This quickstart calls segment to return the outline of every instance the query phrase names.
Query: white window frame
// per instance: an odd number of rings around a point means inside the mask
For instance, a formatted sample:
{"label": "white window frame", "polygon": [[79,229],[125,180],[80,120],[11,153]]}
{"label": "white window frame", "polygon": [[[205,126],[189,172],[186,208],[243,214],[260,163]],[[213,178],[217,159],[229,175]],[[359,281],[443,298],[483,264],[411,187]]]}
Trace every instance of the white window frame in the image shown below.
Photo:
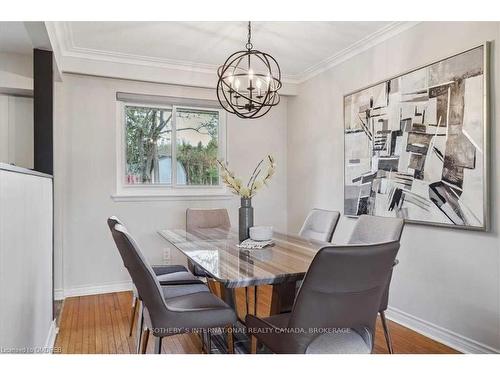
{"label": "white window frame", "polygon": [[[189,200],[220,199],[230,199],[232,196],[220,178],[219,185],[206,186],[202,185],[177,185],[176,174],[177,171],[175,167],[177,160],[176,150],[177,146],[176,131],[176,111],[179,109],[191,109],[198,110],[215,111],[219,113],[218,139],[218,157],[223,160],[227,160],[227,144],[226,113],[222,108],[183,104],[181,105],[175,104],[170,105],[123,101],[117,100],[116,132],[117,136],[116,149],[116,193],[111,197],[116,201],[126,201],[131,200],[135,201],[150,200],[168,200],[172,199],[176,200],[183,199]],[[154,184],[127,184],[125,179],[126,171],[126,145],[125,106],[131,106],[164,109],[172,111],[172,131],[171,135],[172,141],[172,184],[166,184],[162,183]]]}

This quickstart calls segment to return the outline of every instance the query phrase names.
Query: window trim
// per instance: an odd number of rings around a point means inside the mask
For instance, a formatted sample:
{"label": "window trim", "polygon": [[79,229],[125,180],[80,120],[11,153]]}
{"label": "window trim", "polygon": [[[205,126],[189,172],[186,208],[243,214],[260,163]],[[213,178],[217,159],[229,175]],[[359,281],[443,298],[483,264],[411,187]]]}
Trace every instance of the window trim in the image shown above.
{"label": "window trim", "polygon": [[182,198],[190,199],[200,197],[211,198],[228,199],[232,197],[227,188],[220,179],[219,185],[206,186],[202,185],[176,185],[176,170],[172,169],[172,184],[159,183],[157,184],[127,184],[125,180],[126,170],[126,146],[125,107],[132,106],[167,109],[172,111],[172,140],[176,140],[172,144],[172,164],[176,165],[177,158],[176,151],[177,145],[175,121],[176,110],[180,108],[185,109],[191,109],[211,111],[217,111],[219,115],[218,144],[219,146],[219,158],[227,161],[227,114],[221,107],[217,107],[193,105],[192,106],[187,103],[179,104],[173,103],[172,105],[164,104],[144,103],[133,101],[122,101],[117,99],[116,104],[116,109],[117,113],[116,120],[116,193],[111,197],[116,201],[123,201],[130,197],[132,201],[143,200],[163,200],[164,197],[166,200]]}

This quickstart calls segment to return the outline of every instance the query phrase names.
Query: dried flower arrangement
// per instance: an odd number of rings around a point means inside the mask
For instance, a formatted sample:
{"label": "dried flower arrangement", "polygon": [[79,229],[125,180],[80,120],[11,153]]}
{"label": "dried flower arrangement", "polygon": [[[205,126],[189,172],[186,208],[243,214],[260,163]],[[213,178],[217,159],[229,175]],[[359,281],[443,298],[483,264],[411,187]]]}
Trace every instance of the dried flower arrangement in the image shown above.
{"label": "dried flower arrangement", "polygon": [[[228,165],[218,160],[217,161],[221,168],[223,181],[231,190],[235,194],[243,198],[252,198],[256,193],[260,189],[264,186],[267,186],[272,176],[274,175],[276,166],[274,159],[271,155],[269,155],[260,161],[255,168],[246,185],[243,184],[241,179],[236,177],[233,172],[228,169]],[[267,169],[265,169],[265,173],[263,173],[264,169],[263,165],[266,160],[268,163]],[[258,179],[261,174],[265,177]]]}

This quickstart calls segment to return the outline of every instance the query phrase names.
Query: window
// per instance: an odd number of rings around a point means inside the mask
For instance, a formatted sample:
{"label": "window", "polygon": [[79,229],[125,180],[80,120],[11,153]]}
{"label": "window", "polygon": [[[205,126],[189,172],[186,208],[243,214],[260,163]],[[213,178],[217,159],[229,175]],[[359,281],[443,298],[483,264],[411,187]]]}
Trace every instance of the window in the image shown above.
{"label": "window", "polygon": [[178,185],[220,185],[219,168],[217,164],[217,159],[219,156],[218,148],[219,112],[213,111],[183,108],[178,108],[175,115],[176,131],[176,153],[178,166],[177,171],[176,181]]}
{"label": "window", "polygon": [[122,102],[119,107],[121,112],[120,121],[122,140],[121,144],[122,154],[119,164],[121,171],[118,177],[121,182],[118,187],[120,191],[135,189],[145,194],[150,193],[154,188],[154,194],[170,194],[175,191],[197,190],[199,194],[204,188],[213,190],[215,188],[224,189],[221,183],[217,159],[225,159],[225,115],[221,109],[182,105],[156,105]]}
{"label": "window", "polygon": [[172,138],[172,109],[125,105],[125,148],[126,162],[125,166],[126,170],[125,181],[126,184],[151,184],[160,183],[171,184]]}

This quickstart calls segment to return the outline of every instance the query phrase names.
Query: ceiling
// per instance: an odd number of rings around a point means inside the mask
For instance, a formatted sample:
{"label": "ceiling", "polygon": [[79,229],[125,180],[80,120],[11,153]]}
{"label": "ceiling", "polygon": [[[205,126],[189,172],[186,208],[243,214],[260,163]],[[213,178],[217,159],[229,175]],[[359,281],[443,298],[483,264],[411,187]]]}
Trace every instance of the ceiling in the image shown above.
{"label": "ceiling", "polygon": [[[105,52],[139,58],[144,57],[163,60],[184,65],[205,66],[219,66],[232,52],[244,48],[247,37],[247,22],[70,22],[68,29],[71,33],[72,42],[74,48]],[[285,75],[296,76],[324,60],[373,33],[389,25],[389,22],[253,22],[252,27],[252,41],[255,48],[270,53],[278,60]]]}
{"label": "ceiling", "polygon": [[[187,68],[213,70],[224,62],[230,53],[244,48],[247,36],[247,22],[57,22],[58,35],[67,55],[82,57],[89,59],[121,59],[130,63],[138,62],[144,65],[145,62],[162,63]],[[402,22],[380,22],[252,22],[252,42],[255,48],[273,55],[279,62],[285,79],[300,80],[328,61],[356,47],[381,37],[401,27]]]}
{"label": "ceiling", "polygon": [[[217,83],[217,69],[231,53],[245,48],[247,37],[247,22],[190,22],[101,22],[84,22],[50,21],[43,24],[54,54],[57,76],[62,79],[61,73],[72,73],[103,77],[213,89]],[[281,22],[252,22],[252,41],[254,48],[270,54],[275,57],[281,66],[283,86],[280,91],[283,95],[297,95],[300,83],[418,24],[418,22],[386,22],[382,21],[364,22],[360,21],[346,22]],[[38,33],[32,32],[32,37]]]}

